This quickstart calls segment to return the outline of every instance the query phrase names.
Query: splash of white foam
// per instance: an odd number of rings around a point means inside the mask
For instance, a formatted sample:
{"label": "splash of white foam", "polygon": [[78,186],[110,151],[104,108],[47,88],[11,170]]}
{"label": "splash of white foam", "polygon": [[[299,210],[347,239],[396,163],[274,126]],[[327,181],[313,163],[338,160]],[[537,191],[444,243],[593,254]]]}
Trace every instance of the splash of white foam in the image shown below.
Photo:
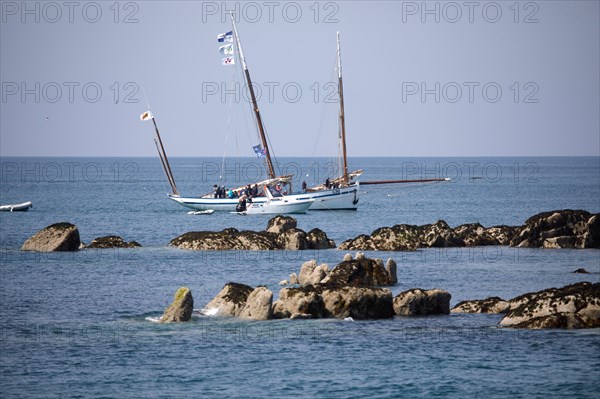
{"label": "splash of white foam", "polygon": [[144,320],[156,323],[159,323],[161,318],[162,317],[151,317],[149,316],[144,318],[146,319]]}
{"label": "splash of white foam", "polygon": [[209,316],[215,316],[218,314],[219,310],[218,306],[214,308],[204,308],[200,310],[200,312],[202,315]]}
{"label": "splash of white foam", "polygon": [[353,321],[355,320],[351,317],[348,317],[344,318],[344,321]]}

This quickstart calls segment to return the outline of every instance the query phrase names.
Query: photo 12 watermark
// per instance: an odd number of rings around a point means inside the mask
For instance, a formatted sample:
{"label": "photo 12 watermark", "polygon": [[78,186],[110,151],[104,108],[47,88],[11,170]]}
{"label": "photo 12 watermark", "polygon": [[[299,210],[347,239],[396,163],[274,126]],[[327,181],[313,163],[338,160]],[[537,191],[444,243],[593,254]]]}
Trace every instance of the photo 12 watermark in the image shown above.
{"label": "photo 12 watermark", "polygon": [[427,82],[405,81],[401,83],[401,93],[402,103],[460,103],[464,104],[483,103],[493,104],[501,102],[508,102],[528,104],[536,104],[540,102],[539,97],[540,87],[538,83],[532,81],[524,82],[511,82],[508,84],[503,84],[495,81],[483,82],[472,81],[460,82],[453,81],[449,82]]}
{"label": "photo 12 watermark", "polygon": [[0,181],[3,183],[28,183],[62,183],[66,182],[71,183],[79,182],[94,183],[102,181],[109,181],[117,183],[137,183],[138,179],[139,165],[135,162],[114,162],[110,163],[69,161],[31,162],[3,161],[0,168]]}
{"label": "photo 12 watermark", "polygon": [[540,6],[538,2],[524,1],[504,1],[500,2],[490,1],[483,2],[479,1],[401,1],[401,23],[446,23],[450,24],[465,23],[482,23],[495,24],[504,21],[515,23],[534,24],[539,23]]}
{"label": "photo 12 watermark", "polygon": [[232,2],[202,1],[201,19],[203,23],[214,21],[225,23],[229,21],[231,15],[233,15],[236,23],[242,22],[249,23],[273,23],[282,22],[295,24],[304,21],[310,21],[316,24],[321,23],[335,24],[339,22],[340,5],[336,2],[328,1],[323,2],[285,1],[269,1],[257,2],[253,1],[243,2],[238,1]]}
{"label": "photo 12 watermark", "polygon": [[95,24],[103,22],[130,24],[139,23],[140,2],[129,1],[125,2],[109,1],[90,2],[72,1],[0,1],[1,23],[6,24],[29,24],[33,23],[60,24],[71,24],[82,23]]}
{"label": "photo 12 watermark", "polygon": [[138,104],[140,100],[140,85],[135,82],[113,82],[106,84],[90,81],[85,82],[69,81],[58,82],[54,81],[47,82],[33,81],[1,81],[1,103],[67,103],[71,104],[78,103],[84,103],[93,104],[107,101],[116,104]]}

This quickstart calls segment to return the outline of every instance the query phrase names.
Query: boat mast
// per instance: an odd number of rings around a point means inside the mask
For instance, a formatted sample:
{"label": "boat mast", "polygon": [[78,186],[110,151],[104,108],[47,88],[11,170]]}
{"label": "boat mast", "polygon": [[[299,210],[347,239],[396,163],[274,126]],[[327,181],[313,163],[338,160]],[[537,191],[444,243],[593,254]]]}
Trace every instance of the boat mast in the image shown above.
{"label": "boat mast", "polygon": [[272,179],[276,178],[274,168],[272,162],[269,148],[261,116],[252,84],[249,71],[247,67],[241,44],[240,38],[237,32],[233,13],[230,15],[236,40],[245,77],[251,98],[253,110],[255,115],[260,136],[263,148],[265,149],[266,155],[266,159],[269,177]]}
{"label": "boat mast", "polygon": [[348,186],[349,182],[347,162],[347,152],[346,148],[345,127],[345,119],[344,108],[343,91],[342,74],[341,59],[340,38],[340,34],[338,30],[337,35],[337,53],[338,75],[338,86],[340,105],[340,115],[339,113],[341,132],[341,140],[343,156],[343,182],[344,186]]}
{"label": "boat mast", "polygon": [[167,176],[168,181],[171,187],[173,194],[179,196],[179,195],[171,169],[162,141],[156,122],[154,116],[151,117],[155,128],[155,130],[158,141],[155,140],[159,154],[160,159],[164,169]]}

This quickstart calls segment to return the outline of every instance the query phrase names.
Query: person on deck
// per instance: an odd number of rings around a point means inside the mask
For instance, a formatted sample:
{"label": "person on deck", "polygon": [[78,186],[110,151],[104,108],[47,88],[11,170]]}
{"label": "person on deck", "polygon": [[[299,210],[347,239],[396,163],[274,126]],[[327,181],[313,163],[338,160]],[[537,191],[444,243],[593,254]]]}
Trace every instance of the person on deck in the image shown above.
{"label": "person on deck", "polygon": [[330,181],[329,177],[327,177],[325,183],[325,188],[328,189],[330,188]]}
{"label": "person on deck", "polygon": [[307,192],[307,185],[306,181],[303,181],[302,184],[302,192],[305,193]]}

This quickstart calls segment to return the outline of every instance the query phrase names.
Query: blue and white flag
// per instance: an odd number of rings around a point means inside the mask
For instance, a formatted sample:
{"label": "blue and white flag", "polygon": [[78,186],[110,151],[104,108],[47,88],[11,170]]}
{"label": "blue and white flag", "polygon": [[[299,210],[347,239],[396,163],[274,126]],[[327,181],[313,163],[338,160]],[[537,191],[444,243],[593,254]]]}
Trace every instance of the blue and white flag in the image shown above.
{"label": "blue and white flag", "polygon": [[229,56],[233,55],[234,51],[234,49],[233,44],[229,44],[219,47],[219,50],[222,55]]}
{"label": "blue and white flag", "polygon": [[263,147],[259,144],[260,145],[253,146],[253,149],[256,154],[258,158],[266,157],[267,156],[267,152],[266,149],[262,148]]}
{"label": "blue and white flag", "polygon": [[235,59],[232,55],[231,57],[227,57],[222,59],[222,65],[234,65],[235,63]]}
{"label": "blue and white flag", "polygon": [[231,31],[224,33],[218,35],[217,38],[218,42],[223,43],[232,43],[233,41],[233,32]]}

